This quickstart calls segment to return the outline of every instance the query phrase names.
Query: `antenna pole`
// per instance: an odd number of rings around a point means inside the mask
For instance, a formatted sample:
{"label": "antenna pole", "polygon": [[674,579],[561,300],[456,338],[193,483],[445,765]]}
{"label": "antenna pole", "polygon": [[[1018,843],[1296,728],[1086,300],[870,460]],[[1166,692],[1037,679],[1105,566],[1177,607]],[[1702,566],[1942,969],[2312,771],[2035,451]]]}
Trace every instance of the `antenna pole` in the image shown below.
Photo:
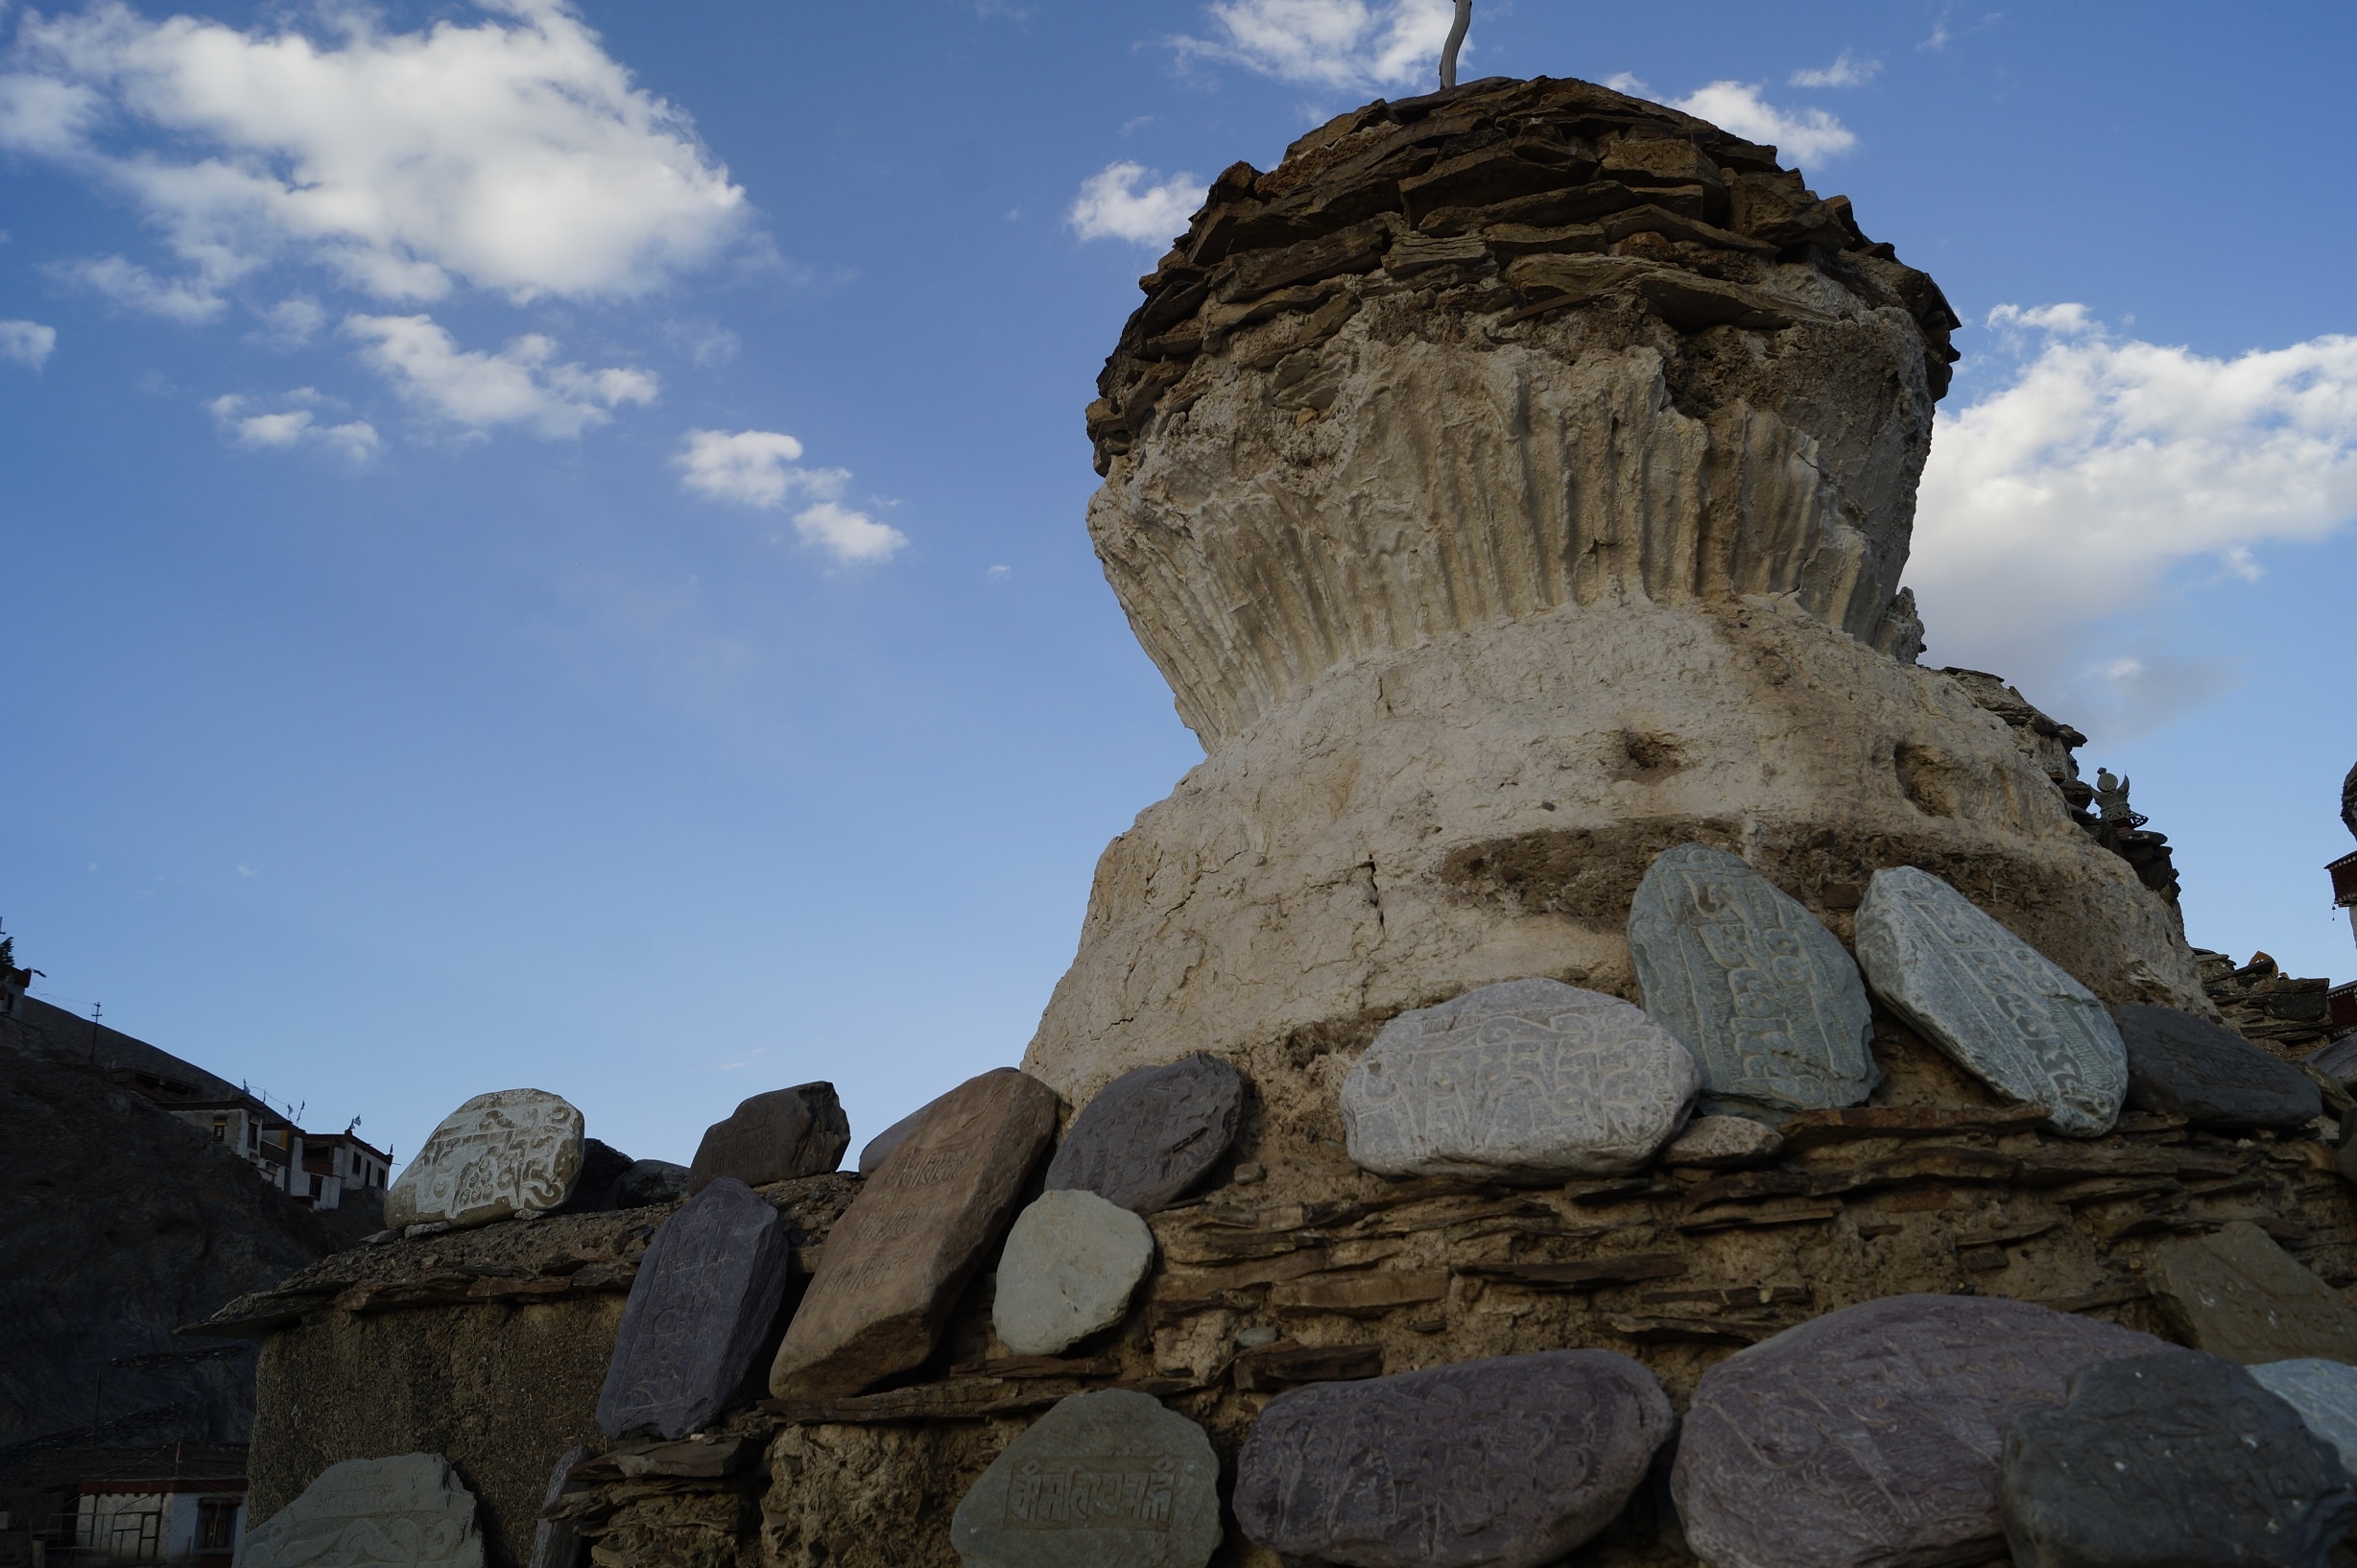
{"label": "antenna pole", "polygon": [[1472,0],[1455,0],[1453,20],[1445,41],[1439,67],[1440,88],[1444,90],[1456,87],[1458,79],[1458,56],[1469,27]]}

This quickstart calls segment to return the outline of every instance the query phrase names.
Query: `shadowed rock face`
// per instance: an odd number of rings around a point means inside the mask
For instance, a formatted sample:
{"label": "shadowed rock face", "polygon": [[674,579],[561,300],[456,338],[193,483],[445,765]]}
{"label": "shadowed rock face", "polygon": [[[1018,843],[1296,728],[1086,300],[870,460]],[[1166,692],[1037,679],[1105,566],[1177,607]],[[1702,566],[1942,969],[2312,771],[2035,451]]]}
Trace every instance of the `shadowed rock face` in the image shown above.
{"label": "shadowed rock face", "polygon": [[[2071,822],[2052,784],[1960,686],[1913,663],[1922,629],[1899,582],[1955,320],[1932,281],[1862,235],[1845,199],[1820,200],[1762,149],[1673,110],[1578,82],[1495,81],[1345,116],[1297,142],[1275,171],[1231,168],[1145,288],[1088,414],[1104,480],[1087,521],[1109,582],[1208,757],[1102,857],[1077,958],[1045,1013],[1024,1066],[1077,1102],[1122,1071],[1380,1019],[1501,981],[1541,976],[1634,999],[1625,920],[1644,867],[1683,842],[1736,851],[1847,942],[1856,893],[1875,869],[1912,863],[1946,879],[2104,999],[2211,1011],[2168,910]],[[1272,1084],[1274,1104],[1333,1086]]]}

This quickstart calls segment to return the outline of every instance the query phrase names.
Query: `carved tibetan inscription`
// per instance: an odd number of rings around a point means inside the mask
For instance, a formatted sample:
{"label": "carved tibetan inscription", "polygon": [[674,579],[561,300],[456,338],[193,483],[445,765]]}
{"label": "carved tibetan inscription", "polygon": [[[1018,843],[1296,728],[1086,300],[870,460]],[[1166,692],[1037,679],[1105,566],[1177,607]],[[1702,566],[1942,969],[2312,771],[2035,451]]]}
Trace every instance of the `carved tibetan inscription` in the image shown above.
{"label": "carved tibetan inscription", "polygon": [[1221,1540],[1217,1461],[1203,1429],[1139,1391],[1109,1390],[1069,1396],[1013,1440],[962,1499],[952,1522],[951,1539],[968,1568],[1202,1568]]}
{"label": "carved tibetan inscription", "polygon": [[1015,1069],[1000,1069],[969,1081],[931,1106],[919,1124],[876,1170],[828,1236],[819,1267],[773,1364],[770,1389],[781,1400],[821,1400],[850,1395],[925,1360],[961,1288],[1006,1229],[1027,1179],[1055,1131],[1059,1101],[1048,1086]]}
{"label": "carved tibetan inscription", "polygon": [[237,1563],[251,1568],[485,1568],[484,1545],[477,1527],[477,1502],[442,1457],[420,1453],[383,1459],[346,1461],[327,1467],[293,1503],[248,1532],[237,1552]]}
{"label": "carved tibetan inscription", "polygon": [[2054,1128],[2070,1136],[2101,1136],[2114,1125],[2130,1082],[2126,1051],[2113,1020],[2091,991],[1936,876],[1905,867],[1875,871],[1856,920],[1858,959],[1874,992],[1948,1057],[1997,1092],[2014,1101],[2045,1105]]}
{"label": "carved tibetan inscription", "polygon": [[774,1327],[792,1262],[787,1237],[775,1210],[742,1182],[724,1176],[666,1220],[643,1258],[627,1303],[596,1413],[600,1428],[609,1438],[647,1435],[674,1440],[704,1427],[732,1400]]}
{"label": "carved tibetan inscription", "polygon": [[1647,1011],[1689,1047],[1702,1066],[1703,1110],[1780,1117],[1793,1111],[1845,1106],[1864,1102],[1881,1078],[1869,1049],[1872,1014],[1857,967],[1837,938],[1801,906],[1731,852],[1690,843],[1655,859],[1632,901],[1627,935]]}
{"label": "carved tibetan inscription", "polygon": [[437,1127],[390,1190],[385,1200],[385,1222],[391,1229],[440,1222],[458,1226],[478,1225],[517,1215],[545,1213],[564,1203],[580,1176],[583,1157],[583,1121],[580,1111],[557,1095],[527,1088],[483,1094],[470,1099]]}

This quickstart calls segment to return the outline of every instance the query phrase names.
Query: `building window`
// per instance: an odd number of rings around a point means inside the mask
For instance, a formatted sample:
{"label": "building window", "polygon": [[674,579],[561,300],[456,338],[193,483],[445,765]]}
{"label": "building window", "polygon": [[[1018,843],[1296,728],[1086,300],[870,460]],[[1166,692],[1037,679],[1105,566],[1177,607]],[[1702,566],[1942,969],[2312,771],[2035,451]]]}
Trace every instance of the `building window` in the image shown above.
{"label": "building window", "polygon": [[235,1548],[237,1502],[230,1498],[208,1498],[201,1500],[199,1506],[196,1549],[201,1552],[229,1552]]}

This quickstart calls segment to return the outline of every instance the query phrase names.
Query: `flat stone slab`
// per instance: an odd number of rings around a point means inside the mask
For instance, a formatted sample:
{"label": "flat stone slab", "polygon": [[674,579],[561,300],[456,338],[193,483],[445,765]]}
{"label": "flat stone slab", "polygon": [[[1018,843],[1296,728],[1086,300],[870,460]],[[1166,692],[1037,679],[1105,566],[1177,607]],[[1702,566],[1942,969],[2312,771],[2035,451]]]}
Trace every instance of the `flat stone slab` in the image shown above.
{"label": "flat stone slab", "polygon": [[1246,1082],[1236,1068],[1221,1058],[1199,1053],[1174,1063],[1133,1070],[1108,1082],[1076,1116],[1049,1166],[1046,1189],[1086,1189],[1138,1214],[1151,1214],[1174,1203],[1228,1152],[1242,1120]]}
{"label": "flat stone slab", "polygon": [[750,1187],[836,1171],[849,1143],[849,1124],[831,1082],[816,1081],[749,1097],[726,1119],[707,1128],[690,1167],[689,1191],[694,1194],[721,1176],[731,1176]]}
{"label": "flat stone slab", "polygon": [[2151,1252],[2144,1272],[2162,1310],[2194,1346],[2246,1365],[2309,1357],[2357,1363],[2357,1309],[2250,1222],[2237,1221],[2207,1236],[2165,1244]]}
{"label": "flat stone slab", "polygon": [[440,1223],[464,1228],[520,1215],[541,1215],[563,1205],[581,1176],[584,1153],[583,1120],[580,1111],[557,1095],[526,1087],[472,1097],[438,1126],[389,1190],[385,1201],[385,1226],[397,1232],[412,1224]]}
{"label": "flat stone slab", "polygon": [[1665,851],[1653,862],[1633,897],[1627,936],[1646,1011],[1690,1048],[1702,1073],[1702,1110],[1762,1114],[1773,1120],[1794,1111],[1846,1106],[1864,1102],[1883,1076],[1871,1054],[1871,1010],[1857,965],[1829,930],[1736,854],[1691,843]]}
{"label": "flat stone slab", "polygon": [[2324,1358],[2301,1358],[2250,1366],[2249,1370],[2261,1386],[2292,1405],[2308,1428],[2336,1450],[2345,1468],[2357,1474],[2357,1367]]}
{"label": "flat stone slab", "polygon": [[2093,1361],[2166,1348],[2152,1336],[2027,1303],[1987,1297],[1904,1295],[1826,1314],[1734,1355],[1703,1374],[1684,1419],[1672,1476],[1672,1491],[1690,1545],[1705,1561],[1755,1568],[1900,1568],[1904,1565],[1976,1564],[2002,1557],[2005,1548],[1997,1494],[2003,1432],[2025,1411],[2062,1403],[2071,1374]]}
{"label": "flat stone slab", "polygon": [[1267,1404],[1239,1455],[1233,1503],[1239,1527],[1256,1544],[1284,1556],[1373,1568],[1529,1568],[1555,1561],[1595,1535],[1620,1512],[1675,1423],[1670,1402],[1650,1370],[1615,1352],[1583,1348],[1502,1357],[1357,1382],[1316,1384],[1280,1394]]}
{"label": "flat stone slab", "polygon": [[1702,1081],[1692,1052],[1641,1010],[1620,999],[1543,978],[1486,986],[1437,1006],[1404,1012],[1387,1023],[1345,1080],[1340,1095],[1350,1158],[1364,1169],[1393,1176],[1454,1175],[1507,1181],[1542,1182],[1579,1175],[1623,1174],[1642,1167],[1684,1124]]}
{"label": "flat stone slab", "polygon": [[1747,1117],[1721,1115],[1698,1115],[1691,1118],[1679,1134],[1663,1147],[1658,1157],[1663,1164],[1709,1167],[1749,1164],[1771,1158],[1782,1149],[1783,1137],[1772,1128]]}
{"label": "flat stone slab", "polygon": [[1203,1429],[1142,1392],[1111,1390],[1071,1395],[1057,1404],[1008,1446],[963,1497],[952,1520],[951,1538],[966,1568],[1202,1568],[1222,1539],[1217,1461]]}
{"label": "flat stone slab", "polygon": [[328,1467],[288,1506],[258,1526],[249,1527],[237,1550],[237,1568],[483,1568],[486,1556],[477,1524],[477,1503],[446,1460],[437,1455],[413,1454],[385,1459],[345,1461]]}
{"label": "flat stone slab", "polygon": [[2295,1411],[2238,1365],[2202,1352],[2174,1349],[2097,1363],[2074,1375],[2064,1406],[2027,1412],[2011,1426],[2005,1439],[2000,1498],[2012,1560],[2029,1568],[2116,1568],[2123,1564],[2165,1564],[2178,1568],[2323,1568],[2329,1551],[2357,1520],[2357,1488],[2331,1445],[2311,1433]]}
{"label": "flat stone slab", "polygon": [[1875,870],[1856,920],[1857,959],[1875,993],[1960,1066],[2010,1100],[2045,1105],[2054,1128],[2071,1136],[2102,1136],[2115,1122],[2128,1087],[2127,1057],[2116,1026],[2092,992],[1939,878],[1914,867]]}
{"label": "flat stone slab", "polygon": [[771,1375],[771,1390],[777,1398],[807,1401],[846,1397],[927,1359],[963,1285],[1002,1237],[1023,1189],[1056,1129],[1060,1103],[1052,1088],[1009,1067],[979,1076],[940,1099],[869,1178],[828,1236],[817,1271],[778,1348]]}
{"label": "flat stone slab", "polygon": [[863,1177],[871,1175],[908,1136],[942,1097],[937,1098],[892,1124],[863,1146],[857,1165],[857,1171]]}
{"label": "flat stone slab", "polygon": [[1119,1323],[1127,1314],[1130,1298],[1152,1266],[1155,1247],[1150,1227],[1137,1214],[1087,1190],[1049,1190],[1023,1210],[1011,1228],[998,1267],[992,1326],[1002,1343],[1013,1355],[1057,1355],[1092,1334]]}
{"label": "flat stone slab", "polygon": [[743,1182],[724,1176],[665,1220],[642,1258],[625,1307],[596,1414],[601,1431],[610,1438],[650,1435],[673,1440],[706,1428],[734,1399],[773,1334],[792,1266],[789,1239],[775,1210]]}
{"label": "flat stone slab", "polygon": [[2321,1088],[2300,1069],[2265,1053],[2226,1028],[2175,1009],[2138,1005],[2114,1010],[2113,1016],[2126,1050],[2130,1076],[2127,1105],[2138,1109],[2186,1117],[2196,1127],[2299,1128],[2323,1113]]}
{"label": "flat stone slab", "polygon": [[[580,1568],[585,1543],[573,1520],[541,1518],[536,1524],[531,1553],[526,1568]],[[543,1496],[543,1510],[562,1497],[572,1470],[588,1457],[586,1445],[576,1443],[567,1449],[553,1467]]]}

